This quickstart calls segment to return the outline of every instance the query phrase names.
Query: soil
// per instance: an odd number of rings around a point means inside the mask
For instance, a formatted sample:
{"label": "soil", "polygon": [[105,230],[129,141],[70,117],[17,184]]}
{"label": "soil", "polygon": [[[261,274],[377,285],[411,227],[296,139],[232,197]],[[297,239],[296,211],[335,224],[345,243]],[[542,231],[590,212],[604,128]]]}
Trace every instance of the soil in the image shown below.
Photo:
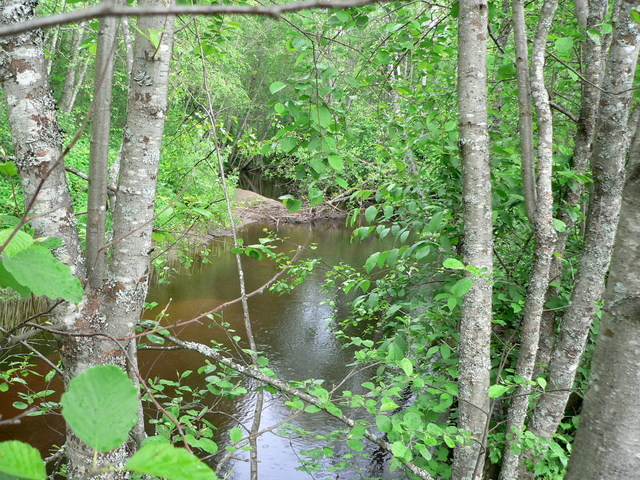
{"label": "soil", "polygon": [[[330,210],[326,208],[304,206],[296,212],[290,212],[281,201],[268,198],[251,191],[240,189],[235,189],[235,206],[233,210],[237,226],[241,227],[250,223],[259,222],[265,222],[277,224],[289,224],[312,223],[316,221],[334,219],[341,219],[345,217],[345,212]],[[231,234],[230,229],[217,229],[207,232],[211,237],[226,236]]]}

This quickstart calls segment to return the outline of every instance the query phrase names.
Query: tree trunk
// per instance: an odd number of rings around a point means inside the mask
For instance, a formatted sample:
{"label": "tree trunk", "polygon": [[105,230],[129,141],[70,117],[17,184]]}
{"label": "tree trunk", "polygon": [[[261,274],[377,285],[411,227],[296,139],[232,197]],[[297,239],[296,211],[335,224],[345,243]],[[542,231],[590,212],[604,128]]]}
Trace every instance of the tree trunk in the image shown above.
{"label": "tree trunk", "polygon": [[535,222],[536,202],[535,167],[534,154],[532,109],[529,91],[528,52],[524,6],[524,0],[513,0],[513,26],[515,43],[518,91],[519,121],[519,127],[521,154],[521,170],[523,189],[523,193],[527,215],[531,223]]}
{"label": "tree trunk", "polygon": [[[41,35],[41,31],[31,31],[14,37],[4,37],[0,39],[0,80],[2,81],[15,151],[15,163],[18,168],[23,189],[26,206],[31,206],[28,213],[34,217],[29,221],[39,236],[59,237],[63,243],[55,252],[57,258],[70,266],[75,274],[82,277],[84,273],[80,242],[77,234],[76,223],[62,160],[62,133],[58,124],[54,101],[50,90]],[[34,17],[36,2],[32,0],[15,0],[3,2],[0,7],[2,24],[24,21]]]}
{"label": "tree trunk", "polygon": [[511,447],[519,442],[518,434],[523,429],[528,409],[531,387],[529,383],[533,374],[538,346],[541,319],[544,305],[545,295],[549,285],[549,275],[556,235],[553,225],[552,165],[553,161],[553,121],[544,79],[544,69],[546,49],[546,43],[558,3],[557,0],[546,0],[542,6],[533,46],[531,74],[531,93],[536,109],[538,124],[538,175],[537,198],[534,227],[536,242],[532,272],[527,294],[523,320],[519,355],[515,374],[522,379],[511,400],[508,413],[505,445],[500,476],[501,480],[517,479],[519,468],[519,457]]}
{"label": "tree trunk", "polygon": [[492,203],[488,141],[488,124],[486,82],[486,41],[488,36],[487,23],[488,6],[486,0],[460,0],[459,29],[458,90],[460,136],[459,140],[462,162],[464,218],[464,263],[484,270],[484,276],[473,277],[473,286],[464,298],[460,326],[458,424],[459,428],[469,431],[475,439],[472,443],[456,447],[454,454],[453,479],[481,479],[485,456],[489,406],[488,388],[490,381],[490,342],[492,311],[492,288],[490,280],[493,267]]}
{"label": "tree trunk", "polygon": [[608,270],[619,213],[623,186],[627,141],[626,131],[631,97],[630,93],[640,46],[640,26],[630,19],[630,11],[634,4],[622,1],[615,23],[613,41],[607,64],[592,157],[592,164],[594,180],[589,209],[584,251],[570,304],[564,316],[561,334],[551,359],[548,385],[549,392],[541,398],[535,410],[530,427],[531,431],[541,437],[550,438],[554,433],[562,417],[585,345],[592,319],[603,292],[605,276]]}
{"label": "tree trunk", "polygon": [[[98,40],[95,68],[95,74],[89,169],[89,182],[87,222],[86,255],[88,285],[92,288],[99,288],[104,280],[106,255],[105,236],[108,173],[109,147],[111,124],[112,85],[117,23],[116,19],[112,17],[101,18]],[[116,5],[114,0],[102,0],[106,4]]]}
{"label": "tree trunk", "polygon": [[[578,174],[587,173],[600,98],[600,88],[604,71],[603,64],[603,41],[595,41],[591,36],[586,35],[581,44],[581,51],[582,61],[585,66],[583,74],[586,80],[582,82],[581,106],[575,139],[572,164],[572,170]],[[558,213],[558,217],[566,226],[565,231],[559,232],[550,272],[550,282],[560,282],[562,278],[563,259],[569,235],[575,223],[570,211],[580,207],[584,190],[584,181],[573,181],[564,193],[562,206]],[[536,361],[536,372],[533,377],[538,375],[548,367],[555,338],[555,311],[548,310],[543,313],[538,351]],[[588,13],[587,28],[597,30],[602,23],[607,9],[607,2],[602,0],[592,1]],[[558,295],[559,289],[553,284],[546,293],[547,300]],[[576,10],[580,2],[575,1]]]}
{"label": "tree trunk", "polygon": [[620,217],[605,299],[605,308],[595,352],[593,357],[589,385],[585,398],[580,426],[577,432],[566,477],[567,480],[597,479],[618,480],[640,480],[640,412],[638,408],[638,393],[640,389],[640,357],[638,353],[638,340],[640,336],[640,325],[638,321],[640,310],[639,294],[640,290],[640,236],[637,229],[640,224],[640,138],[636,137],[631,152],[628,177],[624,190]]}

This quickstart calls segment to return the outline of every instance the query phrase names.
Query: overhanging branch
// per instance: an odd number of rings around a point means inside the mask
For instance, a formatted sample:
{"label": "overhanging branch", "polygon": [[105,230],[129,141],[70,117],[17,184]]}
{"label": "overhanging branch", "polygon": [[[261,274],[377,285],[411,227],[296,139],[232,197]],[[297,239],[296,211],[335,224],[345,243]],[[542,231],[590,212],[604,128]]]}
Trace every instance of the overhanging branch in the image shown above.
{"label": "overhanging branch", "polygon": [[213,15],[230,14],[260,16],[266,16],[278,19],[284,14],[313,9],[340,9],[358,7],[387,0],[304,0],[287,4],[268,6],[216,5],[180,5],[163,7],[139,6],[114,6],[102,3],[95,6],[44,17],[35,18],[29,21],[6,25],[0,28],[0,37],[15,35],[31,30],[73,23],[95,18],[132,16],[136,17],[160,15]]}

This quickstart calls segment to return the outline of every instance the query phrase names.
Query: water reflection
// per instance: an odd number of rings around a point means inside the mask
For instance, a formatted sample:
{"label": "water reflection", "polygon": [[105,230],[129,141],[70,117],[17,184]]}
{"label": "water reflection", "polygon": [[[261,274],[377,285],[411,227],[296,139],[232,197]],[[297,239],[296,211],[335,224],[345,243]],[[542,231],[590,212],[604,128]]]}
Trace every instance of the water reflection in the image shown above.
{"label": "water reflection", "polygon": [[[383,247],[376,239],[350,244],[350,231],[333,222],[312,226],[280,226],[278,236],[287,239],[281,249],[289,251],[299,244],[308,245],[315,242],[319,248],[312,253],[322,260],[321,265],[292,294],[282,295],[268,292],[249,298],[249,308],[258,349],[270,360],[270,366],[280,378],[288,380],[324,379],[327,390],[340,383],[339,390],[359,391],[361,383],[369,379],[367,370],[351,372],[351,352],[343,348],[332,333],[329,319],[334,312],[327,302],[328,295],[322,288],[326,269],[342,261],[361,266],[372,251]],[[193,318],[239,296],[238,274],[235,258],[230,252],[229,240],[223,239],[212,245],[212,253],[207,262],[197,259],[191,268],[176,275],[168,285],[157,285],[151,289],[148,300],[158,302],[158,307],[144,317],[151,318],[164,310],[167,315],[163,322],[173,324]],[[301,450],[323,446],[325,442],[313,438],[314,434],[325,435],[343,426],[323,412],[312,414],[301,414],[289,421],[295,427],[313,434],[309,435],[279,435],[277,429],[259,437],[259,476],[261,480],[325,478],[357,479],[380,475],[371,459],[374,449],[370,448],[361,459],[351,460],[348,470],[337,472],[330,471],[340,460],[340,453],[348,453],[348,449],[339,439],[334,446],[335,458],[323,463],[325,470],[311,475],[296,469],[300,466]],[[187,350],[171,351],[146,350],[140,352],[140,369],[149,378],[178,379],[185,370],[196,370],[206,362],[199,354]],[[251,393],[231,399],[208,395],[211,409],[218,413],[207,418],[218,428],[215,440],[222,446],[229,443],[229,431],[240,423],[250,426],[255,403],[255,393]],[[62,442],[63,423],[60,416],[30,417],[20,426],[0,428],[0,439],[20,439],[38,446],[44,454],[50,445]],[[207,344],[212,340],[231,346],[228,332],[218,327],[211,328],[207,319],[201,323],[192,323],[175,331],[177,336]],[[259,288],[271,279],[278,269],[272,262],[255,260],[244,257],[243,264],[248,292]],[[266,393],[261,428],[263,430],[280,423],[293,413],[284,405],[285,397]],[[225,309],[219,320],[226,322],[243,338],[240,345],[247,348],[240,304],[236,303]],[[246,452],[237,452],[235,460],[230,461],[224,473],[236,480],[250,478]],[[244,228],[241,234],[246,244],[255,243],[260,236],[264,236],[263,225],[254,224]],[[205,375],[194,374],[184,379],[183,384],[202,389]],[[3,394],[2,404],[9,405],[14,401]],[[210,461],[213,465],[221,458],[220,454]],[[382,478],[398,478],[387,473]],[[12,416],[4,407],[2,413]],[[61,384],[54,387],[60,392]]]}

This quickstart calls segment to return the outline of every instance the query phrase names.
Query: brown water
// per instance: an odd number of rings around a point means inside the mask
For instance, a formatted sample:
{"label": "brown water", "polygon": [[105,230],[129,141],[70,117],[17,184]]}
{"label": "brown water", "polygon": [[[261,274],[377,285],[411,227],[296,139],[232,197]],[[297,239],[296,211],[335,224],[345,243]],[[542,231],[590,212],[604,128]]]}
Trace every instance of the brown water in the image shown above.
{"label": "brown water", "polygon": [[[359,391],[359,385],[368,379],[368,372],[353,373],[348,365],[352,362],[351,352],[343,348],[332,332],[331,317],[344,315],[339,306],[333,307],[327,303],[329,295],[322,288],[325,271],[340,260],[361,266],[371,252],[382,247],[378,241],[350,243],[350,231],[335,222],[312,226],[281,226],[277,234],[286,240],[281,249],[287,251],[299,244],[308,245],[315,242],[318,247],[312,254],[323,261],[303,284],[286,296],[268,292],[249,299],[250,314],[258,348],[270,361],[270,367],[279,377],[287,380],[324,379],[325,389],[343,382],[339,390]],[[159,285],[150,290],[149,299],[160,305],[144,317],[149,318],[161,310],[166,310],[166,325],[187,320],[239,296],[238,274],[235,257],[229,252],[229,238],[212,244],[212,253],[207,259],[208,263],[199,260],[187,271],[179,272],[168,285]],[[373,447],[369,446],[362,458],[349,460],[350,469],[332,473],[330,468],[340,461],[340,453],[348,453],[348,448],[339,440],[334,444],[335,458],[323,461],[324,471],[310,474],[297,470],[301,450],[322,446],[325,442],[314,439],[312,435],[291,437],[269,432],[259,438],[259,478],[263,480],[325,478],[355,479],[380,476],[381,465],[372,460]],[[206,417],[219,428],[215,439],[222,448],[228,442],[230,429],[241,423],[250,427],[255,403],[255,394],[251,393],[232,399],[209,396],[214,414]],[[177,379],[180,372],[199,369],[205,360],[195,352],[181,351],[143,351],[140,356],[140,369],[150,377]],[[59,416],[27,418],[20,426],[0,428],[0,440],[9,438],[25,440],[42,448],[61,441],[62,422]],[[271,279],[278,269],[271,261],[242,258],[248,292],[258,288]],[[289,422],[296,427],[315,434],[325,434],[343,426],[322,412],[314,414],[300,414]],[[177,332],[181,338],[207,343],[214,340],[230,345],[228,334],[220,328],[204,324],[191,324]],[[277,424],[291,414],[282,396],[265,394],[265,409],[262,416],[261,430]],[[242,339],[241,346],[247,347],[240,304],[236,303],[223,311],[221,320],[228,322]],[[246,461],[233,460],[223,472],[238,480],[249,478],[249,466]],[[243,229],[241,235],[247,244],[254,243],[263,235],[264,225],[253,224]],[[184,381],[194,387],[201,387],[202,377],[194,373]],[[2,406],[10,405],[15,400],[1,393]],[[246,452],[238,452],[237,457],[246,458]],[[395,478],[386,473],[384,478]],[[7,416],[12,415],[2,407]],[[219,460],[219,454],[212,462]]]}

